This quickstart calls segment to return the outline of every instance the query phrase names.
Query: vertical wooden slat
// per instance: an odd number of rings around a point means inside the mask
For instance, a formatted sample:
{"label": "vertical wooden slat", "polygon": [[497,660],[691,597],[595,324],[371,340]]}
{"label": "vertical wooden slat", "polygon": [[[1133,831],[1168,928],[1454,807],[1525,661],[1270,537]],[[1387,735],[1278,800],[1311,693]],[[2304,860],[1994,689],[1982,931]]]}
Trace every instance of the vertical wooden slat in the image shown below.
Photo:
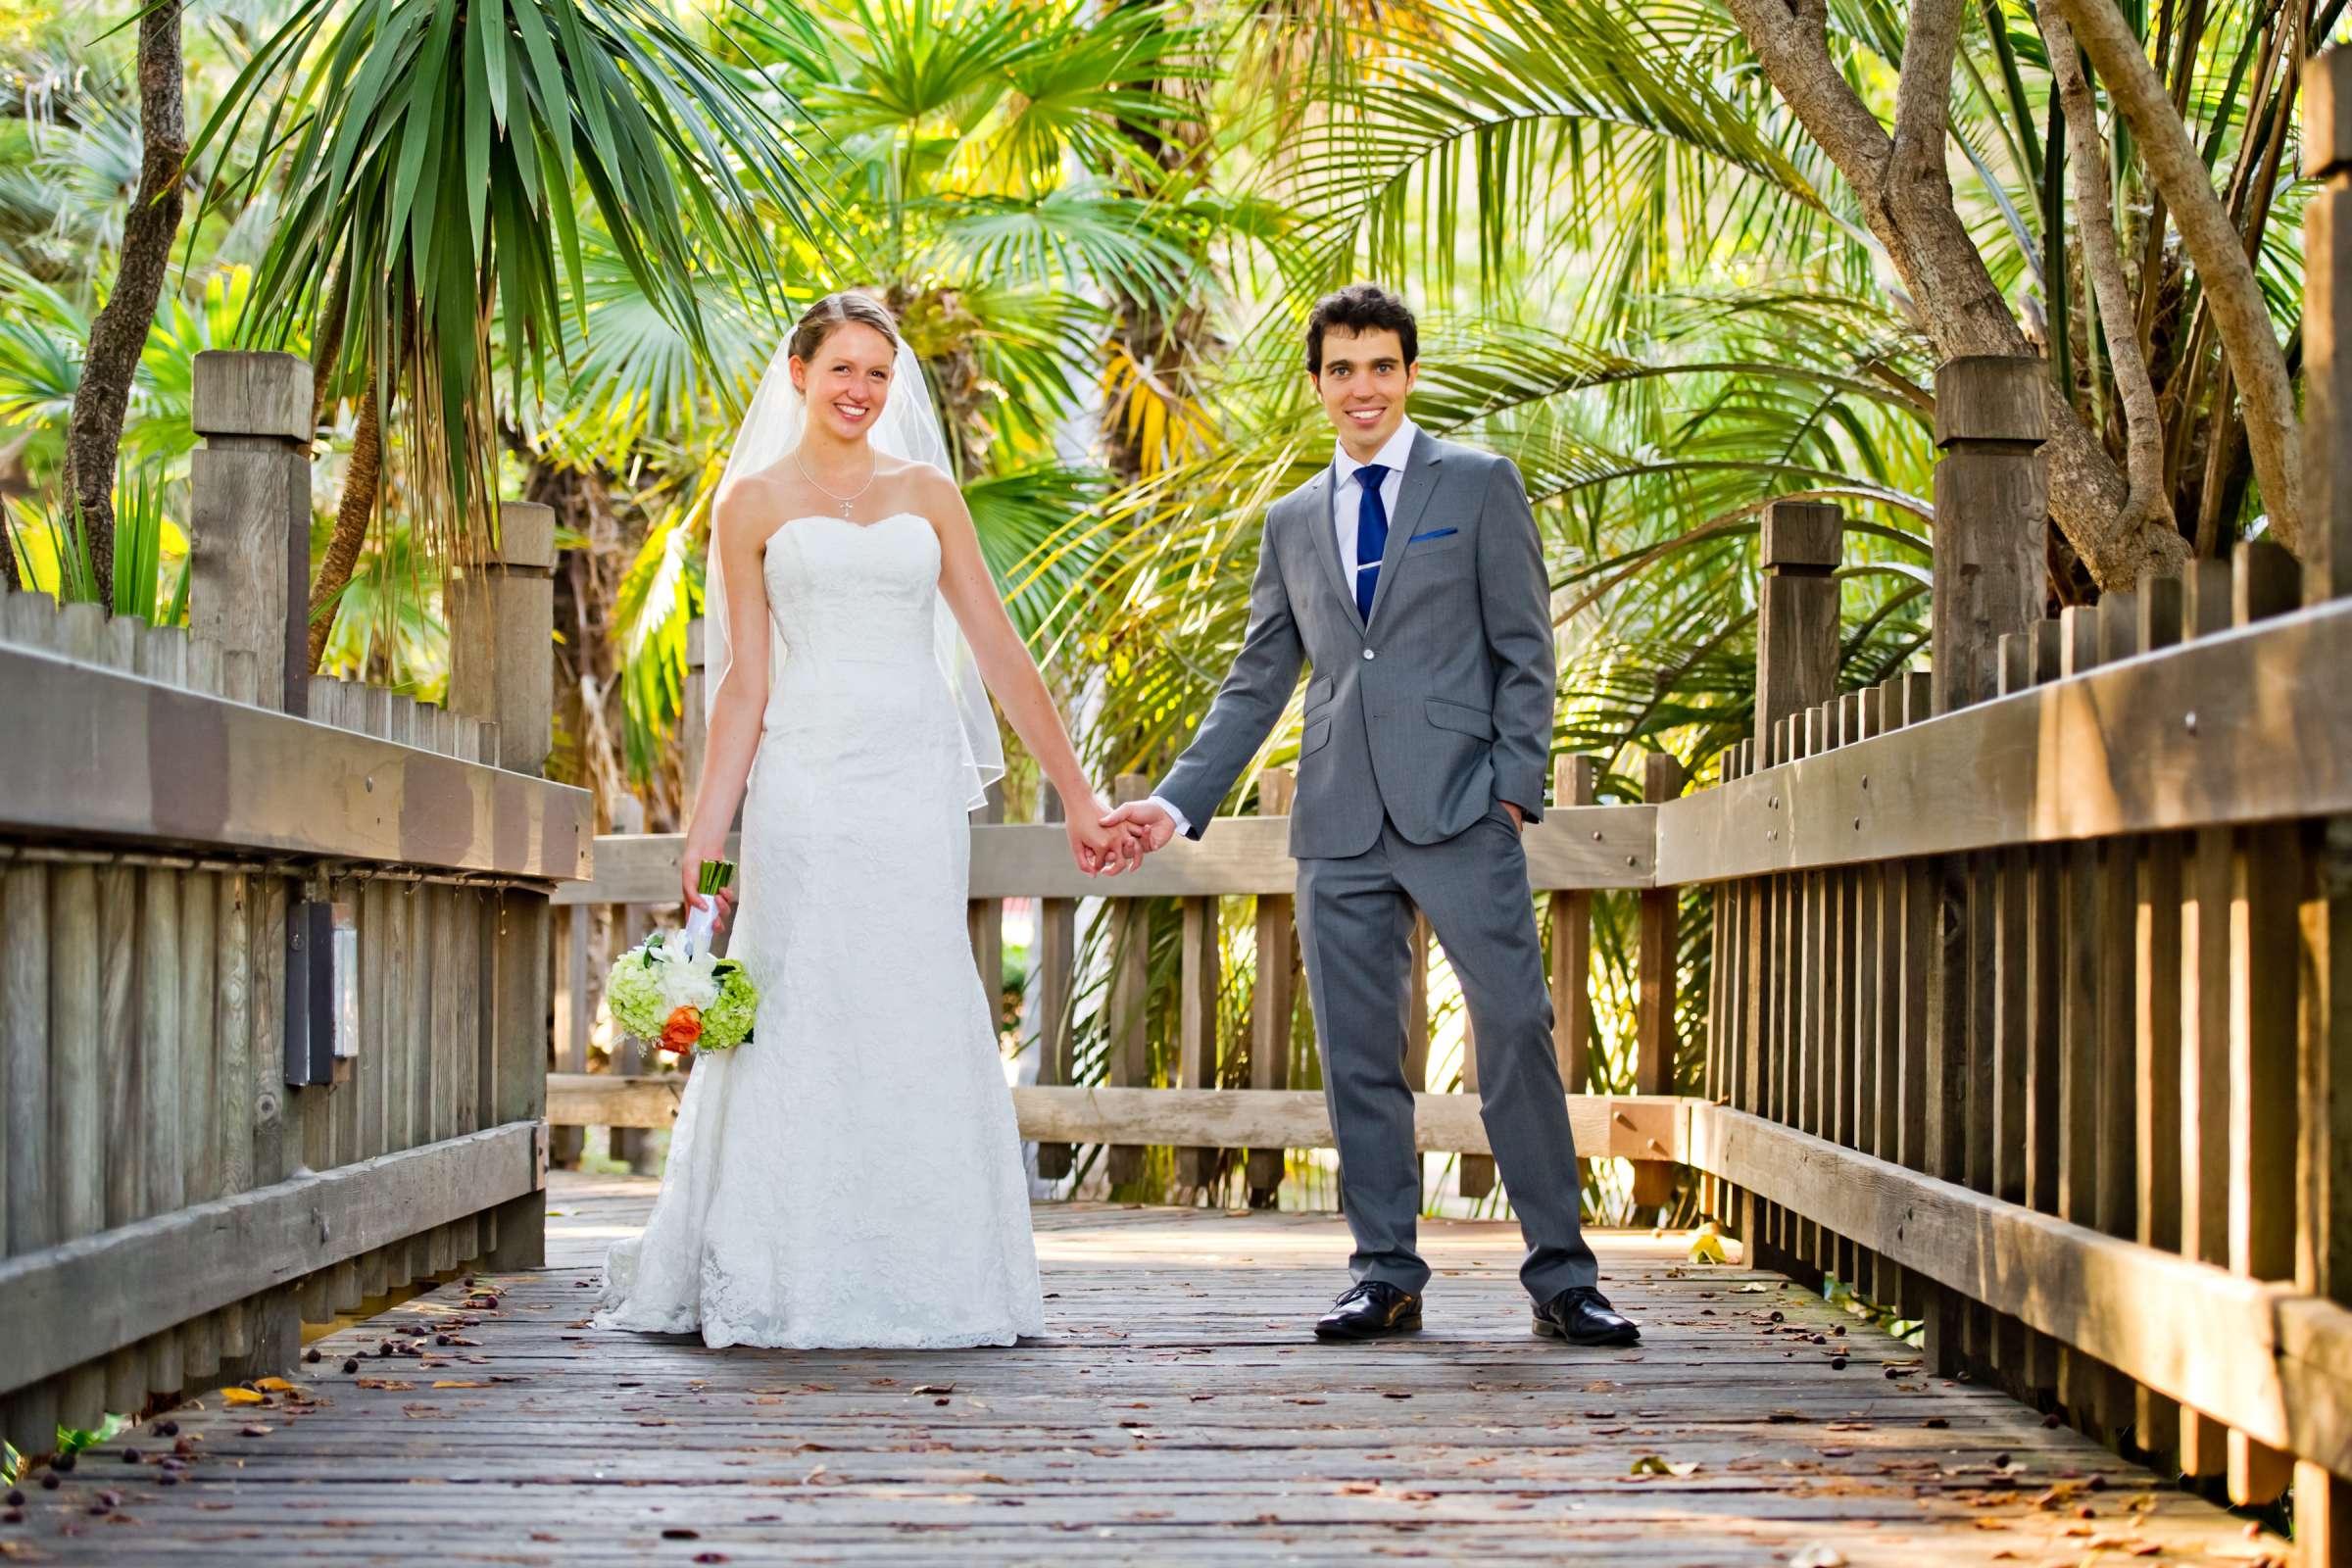
{"label": "vertical wooden slat", "polygon": [[[1071,1050],[1076,943],[1076,901],[1065,899],[1046,899],[1039,902],[1037,944],[1039,1063],[1037,1081],[1041,1086],[1065,1086],[1071,1083]],[[1046,1181],[1067,1178],[1073,1166],[1073,1147],[1065,1143],[1040,1142],[1037,1148],[1037,1174]],[[1041,787],[1041,820],[1057,823],[1064,819],[1064,807],[1057,792],[1049,783]]]}
{"label": "vertical wooden slat", "polygon": [[[250,1124],[253,1113],[252,1069],[253,1029],[252,899],[254,879],[239,870],[220,874],[216,889],[215,1046],[217,1056],[212,1122],[220,1194],[243,1192],[253,1185],[253,1153]],[[220,1352],[224,1360],[242,1359],[251,1351],[251,1325],[248,1304],[238,1301],[220,1311]]]}
{"label": "vertical wooden slat", "polygon": [[[1550,945],[1550,984],[1554,1022],[1554,1055],[1566,1092],[1578,1094],[1589,1092],[1589,1055],[1592,1017],[1590,983],[1592,906],[1590,891],[1555,891],[1547,896],[1546,914]],[[1595,801],[1595,767],[1592,758],[1563,755],[1554,761],[1553,800],[1557,807],[1591,806]]]}
{"label": "vertical wooden slat", "polygon": [[[1004,901],[1000,899],[975,899],[967,901],[967,927],[973,956],[992,1022],[998,1019],[1002,1011]],[[1004,805],[1002,779],[988,785],[984,805],[971,815],[974,823],[1003,823]]]}
{"label": "vertical wooden slat", "polygon": [[[144,1216],[145,1110],[141,1096],[142,1043],[138,1028],[136,986],[140,966],[138,872],[127,866],[107,863],[98,869],[98,937],[103,963],[99,1006],[100,1066],[105,1096],[104,1142],[86,1147],[100,1151],[105,1178],[105,1223],[110,1230]],[[126,1346],[107,1359],[107,1397],[110,1409],[134,1409],[142,1406],[147,1391],[145,1357]]]}
{"label": "vertical wooden slat", "polygon": [[[285,875],[266,874],[255,877],[252,963],[250,1069],[252,1077],[246,1114],[251,1135],[253,1186],[267,1186],[288,1176],[300,1153],[283,1073],[289,908],[298,887]],[[255,1373],[282,1372],[298,1354],[300,1318],[292,1289],[267,1293],[249,1304],[248,1367]]]}
{"label": "vertical wooden slat", "polygon": [[[2294,824],[2264,823],[2240,829],[2230,913],[2230,1263],[2235,1273],[2267,1281],[2291,1278],[2295,1267],[2298,1044],[2296,953],[2303,848],[2300,831]],[[2240,627],[2291,609],[2301,600],[2300,569],[2281,548],[2265,540],[2238,544],[2232,562],[2232,618]],[[2289,1457],[2232,1430],[2228,1445],[2228,1487],[2232,1502],[2265,1504],[2281,1494],[2293,1476]]]}
{"label": "vertical wooden slat", "polygon": [[[495,1042],[495,1063],[485,1116],[486,1125],[544,1120],[546,1106],[545,1033],[550,999],[548,956],[552,939],[552,908],[545,895],[529,889],[508,889],[485,906],[491,955],[489,1010]],[[494,1248],[485,1260],[488,1267],[504,1272],[544,1267],[546,1259],[546,1192],[543,1182],[533,1193],[507,1201],[494,1211]]]}
{"label": "vertical wooden slat", "polygon": [[[395,1011],[399,995],[391,970],[392,921],[398,911],[398,894],[384,878],[373,878],[363,884],[360,892],[361,970],[361,1044],[354,1090],[358,1103],[358,1131],[353,1152],[356,1158],[368,1159],[386,1152],[386,1123]],[[387,1250],[378,1247],[359,1259],[358,1288],[363,1300],[383,1295],[390,1284]]]}
{"label": "vertical wooden slat", "polygon": [[[1255,902],[1255,949],[1249,1084],[1252,1089],[1284,1089],[1290,1084],[1298,956],[1294,898],[1262,894]],[[1247,1164],[1248,1204],[1254,1209],[1277,1206],[1288,1152],[1281,1149],[1250,1149]],[[1257,812],[1266,815],[1288,815],[1295,797],[1296,780],[1291,768],[1262,769],[1257,778]]]}
{"label": "vertical wooden slat", "polygon": [[[180,879],[178,920],[181,930],[178,1063],[178,1116],[184,1201],[208,1201],[220,1194],[220,1145],[216,1119],[219,1108],[216,990],[218,967],[219,873],[193,870]],[[190,1324],[183,1337],[184,1369],[190,1386],[210,1381],[220,1369],[220,1326],[218,1314],[210,1313]]]}
{"label": "vertical wooden slat", "polygon": [[[1939,929],[1942,891],[1934,863],[1921,858],[1903,861],[1900,1008],[1899,1075],[1900,1095],[1896,1144],[1903,1164],[1917,1170],[1929,1170],[1929,1097],[1932,1091],[1929,1055],[1932,970]],[[1924,671],[1907,671],[1902,679],[1905,725],[1925,722],[1935,712],[1932,677]],[[1900,1303],[1904,1315],[1926,1321],[1938,1300],[1936,1288],[1920,1273],[1907,1271],[1903,1277],[1904,1298]]]}
{"label": "vertical wooden slat", "polygon": [[[136,1027],[141,1038],[140,1103],[143,1126],[142,1209],[149,1214],[166,1214],[183,1206],[186,1189],[181,1148],[180,895],[178,870],[152,866],[139,871],[139,969]],[[175,1330],[152,1336],[147,1344],[148,1392],[176,1392],[184,1382],[181,1334]]]}
{"label": "vertical wooden slat", "polygon": [[[2306,175],[2322,182],[2305,207],[2304,411],[2305,595],[2313,605],[2352,595],[2352,356],[2342,352],[2342,332],[2352,306],[2352,54],[2329,48],[2307,62],[2303,149]],[[2352,1301],[2352,1085],[2342,1084],[2339,1063],[2352,1046],[2352,832],[2340,816],[2313,826],[2307,847],[2310,870],[2302,906],[2301,1029],[2302,1125],[2297,1284],[2338,1301]],[[2352,1484],[2316,1464],[2302,1462],[2295,1471],[2295,1534],[2303,1568],[2343,1568],[2352,1562]]]}
{"label": "vertical wooden slat", "polygon": [[[52,949],[49,869],[36,863],[16,862],[0,871],[0,1255],[19,1255],[44,1249],[59,1239],[52,1215],[60,1198],[52,1143],[51,995]],[[18,1391],[5,1401],[5,1426],[0,1434],[25,1453],[45,1452],[55,1445],[59,1385],[52,1380]]]}
{"label": "vertical wooden slat", "polygon": [[[1118,897],[1113,905],[1111,977],[1108,1010],[1108,1081],[1120,1087],[1149,1087],[1152,1079],[1148,1026],[1150,907],[1148,899]],[[1143,1174],[1146,1152],[1144,1146],[1112,1145],[1106,1154],[1107,1179],[1116,1190],[1138,1181]],[[1148,799],[1151,781],[1141,774],[1120,774],[1114,782],[1114,806]]]}
{"label": "vertical wooden slat", "polygon": [[[1181,1089],[1214,1088],[1218,1070],[1218,1006],[1221,984],[1218,900],[1214,895],[1183,899],[1175,1086]],[[1222,1162],[1222,1150],[1205,1147],[1183,1147],[1175,1151],[1175,1177],[1179,1202],[1190,1202],[1216,1182]]]}
{"label": "vertical wooden slat", "polygon": [[[98,876],[94,865],[62,863],[49,872],[49,1148],[54,1151],[97,1151],[105,1148],[107,1121]],[[68,1242],[99,1232],[108,1225],[106,1174],[99,1160],[87,1157],[53,1160],[49,1171],[56,1193],[53,1241]],[[94,1427],[105,1411],[107,1391],[103,1363],[93,1361],[65,1374],[57,1419],[76,1427]]]}
{"label": "vertical wooden slat", "polygon": [[[1673,1093],[1679,1040],[1676,1013],[1679,991],[1679,888],[1645,889],[1640,894],[1635,1089],[1638,1094],[1663,1095]],[[1639,1207],[1660,1208],[1672,1200],[1677,1171],[1668,1161],[1635,1161],[1632,1200]],[[1686,781],[1683,763],[1669,753],[1652,753],[1643,760],[1643,800],[1656,805],[1680,797]]]}

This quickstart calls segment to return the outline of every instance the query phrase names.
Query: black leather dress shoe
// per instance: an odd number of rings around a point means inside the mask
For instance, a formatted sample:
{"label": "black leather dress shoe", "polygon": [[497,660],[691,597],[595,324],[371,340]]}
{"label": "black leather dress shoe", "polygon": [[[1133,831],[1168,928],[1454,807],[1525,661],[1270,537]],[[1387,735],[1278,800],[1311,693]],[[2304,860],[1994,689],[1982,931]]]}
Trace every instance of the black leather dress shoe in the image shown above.
{"label": "black leather dress shoe", "polygon": [[1369,1280],[1357,1284],[1338,1298],[1332,1310],[1315,1323],[1316,1337],[1333,1340],[1363,1340],[1419,1331],[1422,1321],[1422,1300],[1418,1294],[1408,1293],[1385,1281]]}
{"label": "black leather dress shoe", "polygon": [[1563,1339],[1574,1345],[1588,1347],[1624,1347],[1638,1343],[1641,1335],[1636,1325],[1615,1311],[1595,1287],[1576,1287],[1566,1290],[1534,1310],[1533,1327],[1536,1334]]}

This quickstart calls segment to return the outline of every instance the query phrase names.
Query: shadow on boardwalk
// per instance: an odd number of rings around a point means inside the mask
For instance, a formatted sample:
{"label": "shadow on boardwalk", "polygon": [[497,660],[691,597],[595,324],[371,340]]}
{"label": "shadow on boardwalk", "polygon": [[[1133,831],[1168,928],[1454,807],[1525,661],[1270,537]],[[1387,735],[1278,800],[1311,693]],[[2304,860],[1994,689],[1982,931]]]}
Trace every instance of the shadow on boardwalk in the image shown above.
{"label": "shadow on boardwalk", "polygon": [[[1634,1352],[1574,1351],[1529,1335],[1511,1227],[1446,1222],[1424,1233],[1433,1266],[1428,1331],[1413,1341],[1351,1349],[1316,1346],[1303,1329],[1342,1280],[1345,1229],[1335,1217],[1093,1207],[1039,1210],[1051,1335],[1006,1350],[829,1353],[708,1350],[697,1342],[597,1332],[584,1323],[604,1245],[643,1221],[651,1181],[552,1174],[549,1271],[477,1280],[497,1298],[486,1308],[456,1283],[315,1344],[321,1356],[265,1407],[223,1408],[218,1395],[176,1414],[184,1467],[160,1463],[173,1440],[141,1430],[139,1462],[97,1451],[1,1537],[21,1555],[53,1562],[583,1563],[1327,1561],[1404,1556],[1641,1565],[1847,1563],[2253,1563],[2284,1547],[1996,1394],[1919,1376],[1916,1353],[1771,1275],[1686,1263],[1680,1242],[1621,1233],[1596,1238],[1607,1285],[1647,1335]],[[1633,1473],[1651,1454],[1668,1473]]]}

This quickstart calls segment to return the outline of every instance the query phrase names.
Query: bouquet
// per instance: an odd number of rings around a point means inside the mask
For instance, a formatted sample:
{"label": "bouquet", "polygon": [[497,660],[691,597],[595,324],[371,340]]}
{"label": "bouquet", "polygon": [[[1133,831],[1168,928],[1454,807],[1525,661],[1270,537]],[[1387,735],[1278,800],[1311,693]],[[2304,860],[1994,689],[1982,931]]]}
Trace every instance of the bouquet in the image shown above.
{"label": "bouquet", "polygon": [[[607,979],[606,995],[613,1019],[626,1031],[665,1051],[726,1051],[751,1038],[758,999],[757,990],[739,962],[714,956],[709,950],[716,918],[714,904],[690,910],[683,932],[657,933],[616,959]],[[704,861],[698,876],[698,890],[707,897],[729,886],[735,869],[731,861]]]}

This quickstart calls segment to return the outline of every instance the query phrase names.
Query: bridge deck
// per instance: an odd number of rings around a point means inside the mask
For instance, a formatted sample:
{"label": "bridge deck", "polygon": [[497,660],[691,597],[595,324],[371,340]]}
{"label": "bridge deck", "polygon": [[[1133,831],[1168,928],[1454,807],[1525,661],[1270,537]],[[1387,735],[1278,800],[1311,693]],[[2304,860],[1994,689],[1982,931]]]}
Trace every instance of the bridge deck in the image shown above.
{"label": "bridge deck", "polygon": [[[697,1342],[599,1333],[584,1322],[603,1245],[643,1220],[651,1182],[556,1174],[548,1272],[493,1279],[496,1305],[478,1310],[455,1283],[317,1343],[322,1356],[266,1406],[225,1407],[217,1394],[176,1414],[190,1460],[167,1486],[169,1438],[136,1435],[137,1464],[110,1444],[0,1532],[12,1554],[58,1562],[656,1563],[1332,1560],[1389,1556],[1639,1564],[1788,1564],[1818,1543],[1857,1564],[2255,1562],[2284,1546],[1993,1393],[1918,1375],[1916,1352],[1771,1275],[1687,1263],[1680,1241],[1618,1233],[1598,1238],[1608,1287],[1648,1336],[1634,1352],[1572,1351],[1528,1334],[1508,1227],[1457,1222],[1427,1227],[1434,1281],[1428,1331],[1410,1342],[1323,1348],[1301,1332],[1339,1280],[1345,1230],[1331,1217],[1088,1207],[1039,1210],[1052,1334],[1012,1350],[906,1353],[710,1352]],[[370,1354],[391,1336],[421,1337],[426,1356]]]}

